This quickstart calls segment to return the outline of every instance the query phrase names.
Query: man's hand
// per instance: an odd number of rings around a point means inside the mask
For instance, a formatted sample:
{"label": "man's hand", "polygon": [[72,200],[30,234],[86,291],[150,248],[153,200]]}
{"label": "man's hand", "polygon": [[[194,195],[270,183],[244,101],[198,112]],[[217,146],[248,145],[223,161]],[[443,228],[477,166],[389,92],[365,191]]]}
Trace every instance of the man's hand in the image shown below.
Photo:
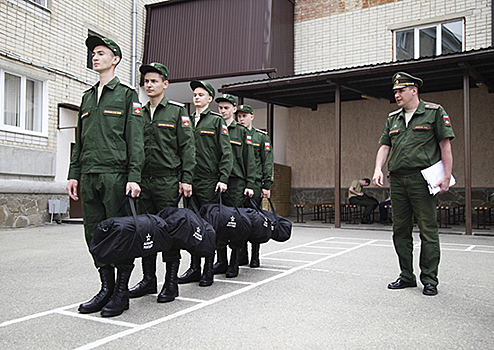
{"label": "man's hand", "polygon": [[69,197],[75,201],[78,201],[77,189],[78,187],[78,180],[70,179],[66,187]]}
{"label": "man's hand", "polygon": [[384,176],[381,170],[377,169],[376,169],[373,176],[372,180],[373,184],[379,187],[383,187],[384,183]]}
{"label": "man's hand", "polygon": [[135,198],[139,196],[141,191],[141,189],[138,183],[134,182],[128,182],[126,186],[126,190],[125,193],[128,194],[130,190],[132,198]]}
{"label": "man's hand", "polygon": [[255,192],[251,189],[247,188],[244,191],[244,196],[246,196],[253,197],[254,193]]}
{"label": "man's hand", "polygon": [[440,186],[440,190],[438,193],[446,192],[449,190],[449,186],[451,178],[446,176],[442,178],[434,187]]}
{"label": "man's hand", "polygon": [[270,190],[264,189],[262,189],[261,196],[263,198],[270,198]]}
{"label": "man's hand", "polygon": [[179,194],[183,193],[185,197],[191,197],[192,193],[192,185],[190,184],[180,183],[179,192]]}
{"label": "man's hand", "polygon": [[228,186],[227,185],[227,184],[220,182],[218,182],[216,186],[215,191],[216,191],[220,190],[218,191],[224,192],[226,191]]}

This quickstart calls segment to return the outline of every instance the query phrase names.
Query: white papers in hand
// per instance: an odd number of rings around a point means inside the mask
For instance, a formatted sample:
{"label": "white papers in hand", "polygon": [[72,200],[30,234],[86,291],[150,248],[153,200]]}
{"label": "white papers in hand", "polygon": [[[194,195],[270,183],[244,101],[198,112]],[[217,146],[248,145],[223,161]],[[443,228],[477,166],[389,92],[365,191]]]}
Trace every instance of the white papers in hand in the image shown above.
{"label": "white papers in hand", "polygon": [[[430,194],[435,195],[440,191],[440,186],[434,187],[444,176],[444,165],[441,159],[440,161],[429,167],[420,171],[428,184]],[[456,184],[456,181],[453,175],[451,175],[450,183],[449,185],[450,187]]]}

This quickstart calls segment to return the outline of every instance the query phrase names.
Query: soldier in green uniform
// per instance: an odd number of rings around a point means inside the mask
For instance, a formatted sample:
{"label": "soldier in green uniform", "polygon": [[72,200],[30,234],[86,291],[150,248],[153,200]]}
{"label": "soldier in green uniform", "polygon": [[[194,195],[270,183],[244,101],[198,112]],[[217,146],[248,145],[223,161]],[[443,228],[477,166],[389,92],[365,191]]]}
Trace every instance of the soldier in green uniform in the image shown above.
{"label": "soldier in green uniform", "polygon": [[[273,176],[273,154],[270,139],[266,132],[253,127],[253,122],[254,116],[252,107],[248,105],[240,105],[237,109],[237,118],[239,123],[243,125],[249,130],[248,134],[251,138],[251,140],[254,150],[254,154],[256,174],[256,178],[254,188],[254,199],[260,207],[262,198],[270,198],[270,189],[274,181]],[[252,243],[252,254],[250,263],[250,267],[255,268],[260,266],[259,256],[260,246],[258,243]],[[247,244],[245,244],[241,254],[239,264],[244,265],[248,264]]]}
{"label": "soldier in green uniform", "polygon": [[[174,206],[179,194],[183,193],[185,197],[190,197],[192,193],[192,186],[193,172],[195,165],[195,146],[192,128],[188,114],[183,104],[169,100],[165,95],[165,90],[168,86],[169,69],[161,63],[140,66],[140,71],[144,78],[144,87],[149,100],[143,109],[145,159],[141,183],[141,197],[144,207],[140,209],[154,214],[166,207]],[[179,249],[161,253],[166,266],[165,281],[157,299],[158,302],[169,302],[174,300],[178,295],[177,275],[180,256]],[[157,289],[156,266],[156,254],[142,259],[143,279],[129,290],[130,298],[156,293]]]}
{"label": "soldier in green uniform", "polygon": [[388,169],[390,173],[390,191],[393,219],[393,240],[401,271],[399,278],[388,285],[388,289],[400,289],[417,286],[413,268],[413,218],[416,218],[420,229],[421,249],[419,266],[421,270],[420,279],[424,286],[423,295],[437,295],[438,268],[440,257],[440,250],[436,212],[436,197],[430,194],[426,181],[420,171],[442,160],[444,167],[444,176],[434,187],[440,186],[440,192],[448,191],[451,177],[452,163],[451,141],[454,137],[450,119],[443,107],[439,105],[422,101],[418,95],[418,90],[422,85],[422,80],[400,71],[392,77],[395,100],[400,110],[390,113],[379,141],[381,146],[377,154],[373,183],[382,188],[384,178],[382,169],[389,156]]}
{"label": "soldier in green uniform", "polygon": [[[233,166],[230,178],[228,184],[228,192],[231,196],[235,205],[239,208],[243,206],[245,196],[252,197],[254,193],[253,189],[255,185],[255,166],[254,151],[252,145],[251,138],[248,134],[248,129],[234,120],[234,116],[237,109],[237,99],[233,96],[228,94],[224,94],[214,100],[218,103],[219,111],[223,117],[227,125],[233,154]],[[215,274],[226,273],[226,278],[233,278],[238,276],[239,270],[239,252],[242,248],[243,244],[237,245],[237,242],[230,242],[230,247],[232,250],[229,265],[227,259],[227,242],[218,239],[217,252],[217,261],[213,266],[213,270]],[[229,204],[228,196],[225,201],[228,206]]]}
{"label": "soldier in green uniform", "polygon": [[[215,95],[215,90],[209,83],[201,81],[193,81],[189,84],[193,92],[193,102],[196,108],[191,118],[193,126],[196,150],[196,165],[194,170],[193,189],[193,197],[200,206],[217,202],[218,198],[216,191],[225,192],[228,187],[228,181],[232,170],[233,160],[227,125],[221,115],[210,110],[209,106]],[[201,276],[201,257],[192,255],[190,268],[177,279],[179,284],[199,281],[199,286],[211,286],[214,280],[213,271],[213,265],[214,255],[205,259],[204,271]]]}
{"label": "soldier in green uniform", "polygon": [[[115,42],[109,39],[92,36],[86,40],[86,45],[93,53],[93,69],[99,73],[99,82],[84,93],[79,111],[76,141],[71,160],[68,177],[67,191],[72,200],[78,201],[77,190],[80,182],[80,188],[86,241],[88,246],[98,223],[108,218],[125,215],[125,211],[117,212],[127,193],[131,191],[133,198],[140,195],[141,172],[144,158],[142,127],[142,109],[135,90],[122,84],[114,74],[115,68],[122,58],[121,50]],[[115,267],[98,262],[93,256],[95,265],[99,272],[101,283],[101,290],[90,300],[79,306],[79,313],[93,313],[101,310],[101,315],[105,317],[118,316],[129,307],[128,283],[133,266],[133,258],[116,264],[117,278],[115,283]]]}

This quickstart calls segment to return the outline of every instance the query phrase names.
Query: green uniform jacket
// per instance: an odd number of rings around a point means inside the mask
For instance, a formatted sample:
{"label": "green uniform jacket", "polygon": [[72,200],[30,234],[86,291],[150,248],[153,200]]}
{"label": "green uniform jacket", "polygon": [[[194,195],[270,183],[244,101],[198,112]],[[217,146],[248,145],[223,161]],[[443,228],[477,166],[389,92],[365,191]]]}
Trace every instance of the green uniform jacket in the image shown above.
{"label": "green uniform jacket", "polygon": [[407,128],[405,121],[405,113],[403,109],[390,113],[381,136],[379,143],[382,145],[392,146],[391,153],[389,157],[388,168],[390,172],[400,175],[406,175],[415,173],[436,163],[441,159],[441,151],[439,146],[439,142],[446,138],[453,139],[454,135],[449,117],[442,106],[420,100],[420,104],[411,119]]}
{"label": "green uniform jacket", "polygon": [[246,181],[246,188],[252,189],[256,180],[256,166],[254,156],[254,151],[251,140],[248,136],[248,129],[234,120],[228,127],[233,156],[233,166],[231,174],[231,177],[236,177]]}
{"label": "green uniform jacket", "polygon": [[181,175],[179,178],[181,182],[192,185],[193,173],[195,165],[195,146],[192,126],[187,112],[183,104],[171,101],[164,97],[157,106],[152,121],[151,119],[150,106],[149,101],[143,108],[145,159],[144,168],[142,174],[143,177],[157,176],[164,176],[176,174]]}
{"label": "green uniform jacket", "polygon": [[194,128],[194,134],[196,149],[196,166],[194,172],[194,178],[203,179],[215,179],[226,184],[231,174],[233,164],[232,151],[228,132],[228,128],[223,118],[220,114],[213,112],[208,108],[201,113],[200,118],[197,124]]}
{"label": "green uniform jacket", "polygon": [[141,172],[144,160],[144,152],[142,126],[142,109],[135,90],[125,85],[121,84],[119,78],[115,77],[103,87],[99,103],[97,105],[97,93],[99,82],[84,93],[78,117],[77,133],[69,170],[68,179],[79,179],[81,173],[128,173],[128,182],[141,182]]}
{"label": "green uniform jacket", "polygon": [[253,127],[249,131],[248,129],[248,133],[252,138],[252,144],[254,149],[254,153],[256,173],[256,182],[262,182],[262,189],[270,190],[271,186],[274,182],[273,175],[273,154],[271,145],[271,141],[269,137],[266,132],[257,129]]}

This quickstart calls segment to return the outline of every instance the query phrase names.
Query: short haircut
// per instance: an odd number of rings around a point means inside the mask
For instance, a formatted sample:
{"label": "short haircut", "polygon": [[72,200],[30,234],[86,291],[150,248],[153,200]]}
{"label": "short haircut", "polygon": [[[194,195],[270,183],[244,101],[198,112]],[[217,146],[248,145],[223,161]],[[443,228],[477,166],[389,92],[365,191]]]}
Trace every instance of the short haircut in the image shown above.
{"label": "short haircut", "polygon": [[371,180],[368,178],[363,178],[362,180],[366,182],[368,186],[369,184],[370,186]]}

